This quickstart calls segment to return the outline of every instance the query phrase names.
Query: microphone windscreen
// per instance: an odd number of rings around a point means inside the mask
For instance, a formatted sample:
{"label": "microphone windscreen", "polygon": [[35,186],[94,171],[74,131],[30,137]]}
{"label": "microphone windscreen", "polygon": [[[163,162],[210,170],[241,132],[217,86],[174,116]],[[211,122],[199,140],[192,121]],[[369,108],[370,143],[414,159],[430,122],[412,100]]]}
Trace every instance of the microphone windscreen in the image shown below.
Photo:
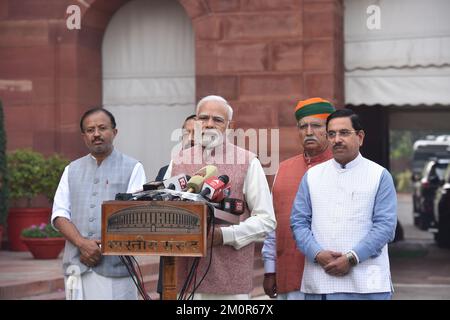
{"label": "microphone windscreen", "polygon": [[203,176],[205,180],[206,179],[209,178],[213,176],[217,176],[218,174],[218,170],[216,166],[210,165],[208,165],[198,170],[195,174],[196,175]]}
{"label": "microphone windscreen", "polygon": [[205,179],[204,177],[198,175],[194,175],[188,182],[188,189],[193,190],[190,192],[199,193],[202,187],[203,183]]}
{"label": "microphone windscreen", "polygon": [[229,183],[229,176],[227,175],[222,175],[217,178],[220,179],[225,185]]}

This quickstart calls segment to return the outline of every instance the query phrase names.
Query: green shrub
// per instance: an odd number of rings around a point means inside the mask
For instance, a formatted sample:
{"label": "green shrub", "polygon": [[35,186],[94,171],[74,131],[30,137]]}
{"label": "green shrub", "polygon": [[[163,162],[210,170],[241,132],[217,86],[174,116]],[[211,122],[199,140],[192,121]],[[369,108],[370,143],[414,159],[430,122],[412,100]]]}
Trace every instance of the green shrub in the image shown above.
{"label": "green shrub", "polygon": [[44,195],[52,203],[54,195],[65,166],[70,162],[57,155],[52,156],[46,159],[42,154],[28,149],[19,149],[14,152],[7,155],[7,171],[10,188],[9,199],[15,201],[25,199],[28,207],[30,206],[33,199],[39,195]]}
{"label": "green shrub", "polygon": [[46,159],[45,166],[45,171],[44,178],[42,182],[43,186],[43,193],[50,202],[53,202],[54,196],[59,183],[60,179],[65,167],[69,164],[69,161],[57,154],[55,154]]}
{"label": "green shrub", "polygon": [[397,192],[409,192],[412,190],[411,179],[412,175],[411,171],[407,169],[407,170],[404,171],[396,174],[395,176],[396,188]]}
{"label": "green shrub", "polygon": [[56,238],[63,237],[63,235],[58,231],[57,231],[49,224],[42,223],[40,226],[33,225],[28,228],[23,229],[21,232],[22,237],[27,238]]}

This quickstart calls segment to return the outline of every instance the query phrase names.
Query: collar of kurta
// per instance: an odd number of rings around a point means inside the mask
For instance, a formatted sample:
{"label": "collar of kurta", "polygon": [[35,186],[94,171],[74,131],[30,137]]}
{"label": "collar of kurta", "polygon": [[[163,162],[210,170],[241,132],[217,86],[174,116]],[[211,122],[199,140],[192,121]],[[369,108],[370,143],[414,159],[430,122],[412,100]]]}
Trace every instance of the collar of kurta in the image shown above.
{"label": "collar of kurta", "polygon": [[342,171],[349,170],[355,167],[360,163],[362,162],[363,158],[361,154],[359,152],[358,155],[356,158],[349,162],[344,166],[343,166],[339,163],[333,158],[332,161],[333,164],[336,169]]}

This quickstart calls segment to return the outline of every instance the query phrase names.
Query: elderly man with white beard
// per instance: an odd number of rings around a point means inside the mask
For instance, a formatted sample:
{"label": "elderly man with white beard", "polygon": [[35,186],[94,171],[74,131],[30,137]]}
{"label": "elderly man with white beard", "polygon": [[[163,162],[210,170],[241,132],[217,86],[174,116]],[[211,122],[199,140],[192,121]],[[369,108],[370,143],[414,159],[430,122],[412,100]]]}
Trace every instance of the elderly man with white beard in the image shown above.
{"label": "elderly man with white beard", "polygon": [[[196,117],[201,125],[201,143],[179,153],[173,156],[167,172],[165,178],[183,173],[192,174],[207,164],[215,165],[221,175],[228,175],[232,186],[230,197],[245,200],[246,204],[246,211],[241,217],[241,222],[237,225],[216,225],[214,229],[214,238],[207,241],[213,246],[211,265],[208,249],[208,256],[201,259],[198,268],[197,277],[200,278],[209,270],[202,282],[195,292],[194,299],[249,299],[253,286],[254,245],[256,241],[262,241],[268,233],[275,229],[276,223],[269,187],[262,167],[256,155],[227,141],[226,131],[230,128],[233,112],[232,108],[225,99],[219,96],[211,95],[205,97],[198,102],[196,110]],[[180,289],[192,264],[193,258],[184,258],[177,258],[178,280],[178,289]]]}

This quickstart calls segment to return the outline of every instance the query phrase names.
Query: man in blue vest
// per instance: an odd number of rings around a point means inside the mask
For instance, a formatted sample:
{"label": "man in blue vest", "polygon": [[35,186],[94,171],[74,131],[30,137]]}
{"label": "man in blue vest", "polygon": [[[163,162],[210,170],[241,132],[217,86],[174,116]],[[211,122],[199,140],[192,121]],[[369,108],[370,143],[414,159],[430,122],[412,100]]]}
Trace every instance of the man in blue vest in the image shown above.
{"label": "man in blue vest", "polygon": [[141,189],[146,180],[143,165],[136,160],[114,149],[113,141],[118,132],[114,116],[104,108],[95,108],[87,111],[81,118],[80,127],[83,139],[90,153],[72,162],[65,169],[55,195],[51,222],[66,237],[66,243],[63,259],[63,268],[66,279],[76,276],[78,285],[76,294],[66,298],[85,299],[137,299],[137,290],[125,266],[120,260],[118,256],[102,256],[99,245],[101,236],[101,203],[106,200],[113,200],[118,192],[133,192]]}

